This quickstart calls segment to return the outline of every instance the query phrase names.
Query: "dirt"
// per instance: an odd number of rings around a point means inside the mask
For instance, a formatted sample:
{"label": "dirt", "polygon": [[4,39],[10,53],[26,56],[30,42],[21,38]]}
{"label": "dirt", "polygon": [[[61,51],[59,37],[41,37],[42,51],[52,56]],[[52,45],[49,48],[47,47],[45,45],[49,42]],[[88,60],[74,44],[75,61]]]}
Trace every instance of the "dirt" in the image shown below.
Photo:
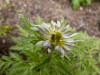
{"label": "dirt", "polygon": [[[40,16],[45,22],[49,22],[51,20],[60,20],[61,17],[64,17],[72,27],[76,28],[79,31],[83,31],[87,32],[90,36],[93,36],[100,37],[100,1],[98,0],[96,1],[98,2],[93,2],[92,5],[88,6],[81,6],[79,9],[75,10],[72,9],[72,5],[70,1],[71,0],[10,0],[10,4],[9,2],[8,6],[5,0],[0,0],[0,25],[10,25],[14,27],[17,25],[15,24],[21,24],[20,20],[18,16],[19,13],[20,15],[20,13],[25,15],[26,17],[30,19],[30,21],[35,21],[37,16]],[[0,41],[0,53],[3,50],[8,50],[9,46],[11,46],[13,44],[10,40],[9,42],[8,39],[11,40],[11,38],[7,38],[6,40],[6,44],[3,44],[1,38]],[[13,33],[17,33],[17,29],[14,29]]]}

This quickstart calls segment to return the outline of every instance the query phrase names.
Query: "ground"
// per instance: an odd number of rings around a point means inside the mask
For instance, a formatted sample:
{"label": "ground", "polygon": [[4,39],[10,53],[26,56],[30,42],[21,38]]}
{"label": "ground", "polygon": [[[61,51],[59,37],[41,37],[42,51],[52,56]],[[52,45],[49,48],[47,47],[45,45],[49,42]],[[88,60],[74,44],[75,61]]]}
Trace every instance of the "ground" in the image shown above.
{"label": "ground", "polygon": [[[77,29],[77,31],[83,31],[87,32],[90,36],[93,36],[100,37],[100,1],[98,0],[97,1],[92,3],[92,5],[88,6],[81,6],[79,9],[75,10],[72,9],[72,5],[70,1],[71,0],[0,0],[0,25],[12,25],[10,26],[14,27],[13,36],[17,36],[15,34],[17,33],[17,29],[15,28],[16,24],[21,24],[20,20],[18,16],[19,13],[20,15],[20,13],[25,15],[29,20],[30,18],[30,21],[35,21],[37,16],[40,16],[45,22],[49,22],[51,20],[56,20],[54,21],[61,19],[59,18],[64,17],[71,26]],[[7,54],[4,52],[9,49],[8,48],[12,45],[14,44],[11,41],[11,36],[10,34],[8,38],[0,37],[1,38],[0,41],[0,51],[1,53],[3,49],[3,54]],[[7,1],[9,1],[11,2],[7,4]],[[3,41],[4,40],[7,42],[3,43]]]}

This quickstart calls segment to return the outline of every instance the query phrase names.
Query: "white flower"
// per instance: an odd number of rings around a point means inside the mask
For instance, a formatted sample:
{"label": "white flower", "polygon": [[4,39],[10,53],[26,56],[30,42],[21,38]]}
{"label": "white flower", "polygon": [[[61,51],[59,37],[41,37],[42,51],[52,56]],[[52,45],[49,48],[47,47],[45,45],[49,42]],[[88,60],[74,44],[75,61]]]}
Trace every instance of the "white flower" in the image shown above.
{"label": "white flower", "polygon": [[72,50],[70,48],[75,46],[74,43],[80,40],[73,40],[72,37],[76,35],[77,35],[77,33],[73,33],[73,34],[66,31],[70,26],[68,25],[62,25],[60,21],[57,21],[57,23],[53,21],[52,20],[50,24],[46,23],[44,23],[40,25],[35,25],[37,26],[30,29],[34,29],[32,30],[36,31],[45,39],[43,40],[42,40],[36,43],[36,46],[42,45],[43,47],[43,48],[47,49],[48,53],[50,53],[54,50],[55,50],[61,53],[61,57],[65,57],[63,56],[67,53],[65,52]]}

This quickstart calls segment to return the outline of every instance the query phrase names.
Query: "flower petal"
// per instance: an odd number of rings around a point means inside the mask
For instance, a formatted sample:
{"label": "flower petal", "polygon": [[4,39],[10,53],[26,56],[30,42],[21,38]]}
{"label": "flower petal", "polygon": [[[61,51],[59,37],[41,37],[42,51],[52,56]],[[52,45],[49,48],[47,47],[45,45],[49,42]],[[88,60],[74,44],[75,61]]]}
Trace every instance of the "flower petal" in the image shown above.
{"label": "flower petal", "polygon": [[45,47],[49,48],[50,46],[50,44],[48,40],[44,42],[43,45]]}
{"label": "flower petal", "polygon": [[56,22],[52,21],[51,20],[51,24],[55,26],[56,24]]}
{"label": "flower petal", "polygon": [[68,51],[72,50],[67,46],[64,46],[63,48]]}
{"label": "flower petal", "polygon": [[35,27],[31,27],[32,30],[36,31],[40,30],[39,29]]}
{"label": "flower petal", "polygon": [[75,42],[73,39],[68,38],[67,41],[68,42],[72,43]]}
{"label": "flower petal", "polygon": [[70,37],[76,36],[78,33],[73,33],[75,34],[70,35]]}
{"label": "flower petal", "polygon": [[61,53],[61,57],[64,57],[65,53],[64,49],[60,46],[56,46],[55,50],[56,50]]}
{"label": "flower petal", "polygon": [[57,21],[57,27],[59,28],[61,25],[60,21]]}
{"label": "flower petal", "polygon": [[70,38],[69,35],[70,34],[63,34],[63,36],[65,39]]}
{"label": "flower petal", "polygon": [[45,41],[40,41],[35,44],[37,46],[43,45]]}
{"label": "flower petal", "polygon": [[52,51],[49,47],[48,49],[48,53],[52,53]]}
{"label": "flower petal", "polygon": [[70,43],[66,42],[64,44],[68,46],[74,47],[75,46],[74,43]]}
{"label": "flower petal", "polygon": [[63,32],[67,30],[70,26],[71,25],[65,25],[67,26],[63,26],[62,30]]}

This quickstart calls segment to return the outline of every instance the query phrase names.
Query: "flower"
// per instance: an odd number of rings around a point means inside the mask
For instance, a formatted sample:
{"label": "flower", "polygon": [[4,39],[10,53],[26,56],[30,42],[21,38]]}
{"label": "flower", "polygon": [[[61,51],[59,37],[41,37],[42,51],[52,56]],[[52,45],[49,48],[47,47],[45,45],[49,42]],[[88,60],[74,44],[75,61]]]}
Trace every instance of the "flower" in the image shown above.
{"label": "flower", "polygon": [[77,33],[73,33],[73,35],[71,32],[67,32],[67,31],[70,26],[68,25],[64,25],[60,23],[62,22],[58,21],[57,22],[57,23],[53,21],[50,22],[52,23],[42,23],[41,25],[37,25],[34,27],[32,27],[33,30],[38,32],[44,39],[40,41],[39,40],[36,44],[36,46],[43,45],[41,46],[49,52],[47,53],[52,53],[53,50],[56,50],[61,53],[61,57],[64,57],[66,52],[72,50],[69,48],[74,47],[74,43],[78,41],[79,40],[73,40],[72,37],[76,35],[77,35]]}

